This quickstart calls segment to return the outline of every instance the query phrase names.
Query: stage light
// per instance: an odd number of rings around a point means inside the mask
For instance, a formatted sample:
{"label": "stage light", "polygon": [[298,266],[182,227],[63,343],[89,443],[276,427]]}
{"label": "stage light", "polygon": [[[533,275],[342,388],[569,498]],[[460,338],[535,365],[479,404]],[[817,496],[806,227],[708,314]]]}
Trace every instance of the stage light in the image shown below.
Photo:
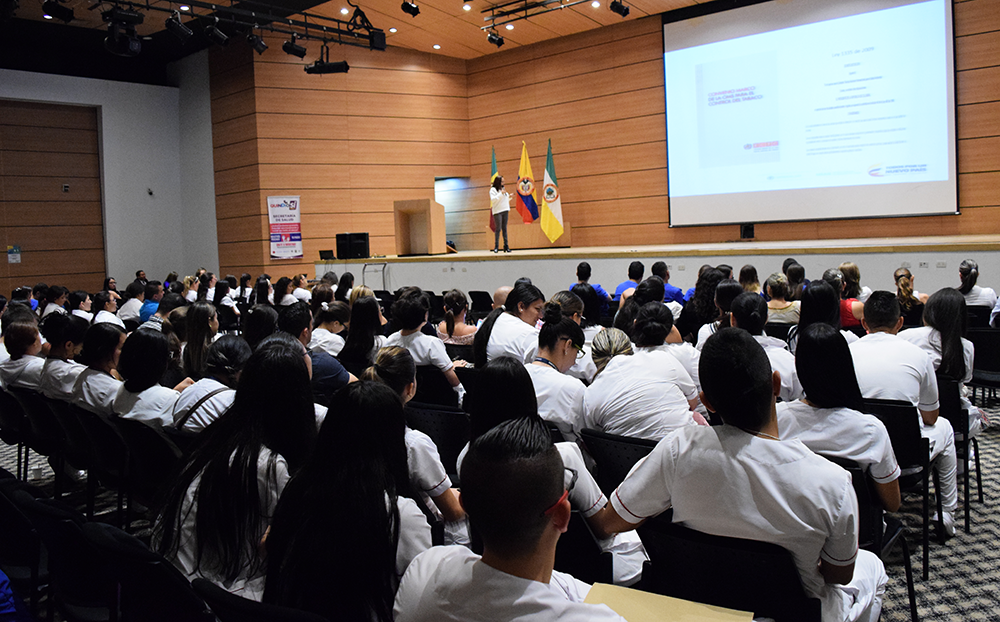
{"label": "stage light", "polygon": [[505,26],[506,30],[510,31],[514,29],[514,25],[512,24],[506,24]]}
{"label": "stage light", "polygon": [[137,36],[134,25],[127,24],[111,23],[109,26],[109,32],[104,42],[106,50],[115,55],[126,57],[136,57],[141,51],[141,42]]}
{"label": "stage light", "polygon": [[630,12],[630,8],[626,6],[619,0],[614,0],[610,3],[609,7],[612,12],[614,12],[624,18],[628,16]]}
{"label": "stage light", "polygon": [[413,3],[406,0],[403,0],[401,7],[402,11],[412,16],[412,17],[416,17],[420,12],[419,6]]}
{"label": "stage light", "polygon": [[125,25],[132,26],[141,25],[144,21],[144,15],[134,10],[121,8],[116,6],[102,13],[102,20],[107,23],[113,23],[125,26]]}
{"label": "stage light", "polygon": [[205,28],[205,32],[211,41],[221,46],[227,45],[229,37],[218,28],[218,18],[214,18],[214,22]]}
{"label": "stage light", "polygon": [[74,13],[73,9],[61,5],[55,0],[46,0],[42,5],[44,16],[51,19],[54,18],[68,23],[74,19]]}
{"label": "stage light", "polygon": [[592,3],[592,7],[594,8],[598,8],[601,6],[599,1],[598,0],[594,0]]}
{"label": "stage light", "polygon": [[467,11],[471,11],[472,7],[471,4],[470,4],[467,3],[462,6],[463,10]]}
{"label": "stage light", "polygon": [[320,59],[316,61],[313,65],[307,65],[304,69],[307,74],[314,74],[348,73],[350,67],[346,61],[333,62],[329,62],[329,51],[328,46],[324,44],[320,53]]}
{"label": "stage light", "polygon": [[389,32],[392,33],[396,33],[397,31],[398,30],[394,27],[390,27],[392,28],[389,28]]}
{"label": "stage light", "polygon": [[499,48],[503,46],[505,42],[503,37],[494,32],[488,32],[488,42],[495,45]]}
{"label": "stage light", "polygon": [[307,49],[303,46],[298,45],[296,42],[297,37],[293,32],[291,40],[284,42],[282,49],[287,54],[295,56],[301,59],[307,54]]}
{"label": "stage light", "polygon": [[167,30],[175,36],[183,43],[187,41],[193,34],[193,31],[181,21],[179,12],[175,11],[174,15],[165,21],[165,26]]}
{"label": "stage light", "polygon": [[347,15],[349,12],[349,11],[346,7],[340,9],[340,13],[343,15]]}
{"label": "stage light", "polygon": [[262,55],[269,47],[262,37],[253,33],[247,33],[247,41],[258,55]]}

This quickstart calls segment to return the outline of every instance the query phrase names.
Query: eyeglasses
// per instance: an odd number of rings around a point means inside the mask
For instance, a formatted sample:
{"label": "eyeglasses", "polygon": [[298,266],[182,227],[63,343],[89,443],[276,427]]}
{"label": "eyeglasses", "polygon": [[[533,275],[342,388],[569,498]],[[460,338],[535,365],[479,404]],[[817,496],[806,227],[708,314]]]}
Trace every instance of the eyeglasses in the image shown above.
{"label": "eyeglasses", "polygon": [[570,342],[577,351],[576,358],[577,360],[581,359],[585,356],[586,352],[584,351],[583,347],[574,343],[572,338],[566,337],[564,339]]}
{"label": "eyeglasses", "polygon": [[543,515],[550,516],[554,511],[564,500],[568,498],[569,493],[573,490],[578,479],[579,475],[577,471],[568,467],[564,467],[564,471],[569,474],[569,482],[566,486],[565,491],[555,503],[543,512]]}

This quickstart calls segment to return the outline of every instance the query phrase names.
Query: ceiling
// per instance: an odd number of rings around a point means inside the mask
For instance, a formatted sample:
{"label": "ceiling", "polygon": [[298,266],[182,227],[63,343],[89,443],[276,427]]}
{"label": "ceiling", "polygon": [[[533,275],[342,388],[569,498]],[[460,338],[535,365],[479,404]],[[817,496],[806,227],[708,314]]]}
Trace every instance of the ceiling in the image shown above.
{"label": "ceiling", "polygon": [[[497,47],[487,41],[487,35],[481,28],[490,8],[507,0],[468,0],[469,10],[465,10],[463,0],[415,0],[421,12],[414,18],[400,10],[400,0],[361,0],[359,4],[374,26],[385,31],[388,45],[403,47],[464,59],[475,58],[499,51]],[[513,22],[511,31],[501,26],[497,31],[505,40],[504,50],[622,22],[623,18],[608,9],[610,0],[598,0],[600,7],[592,7],[591,0],[573,6]],[[111,4],[100,5],[97,0],[67,0],[63,5],[75,11],[71,26],[87,29],[105,31],[106,27],[100,13]],[[340,13],[342,9],[351,9],[346,0],[331,0],[309,8],[316,0],[272,0],[269,5],[287,7],[285,13],[297,10],[323,16],[347,20],[351,16]],[[163,0],[140,0],[135,3],[136,10],[146,13],[145,23],[137,27],[138,35],[160,39],[167,13],[153,10],[143,11],[146,5],[164,8],[178,8],[182,3]],[[627,19],[636,19],[698,4],[698,0],[622,0],[631,9]],[[42,0],[21,0],[16,13],[17,18],[41,22],[56,22],[43,18]],[[211,13],[208,9],[192,7],[183,21],[195,20],[194,15]],[[204,47],[186,45],[188,53]],[[273,49],[266,53],[282,53]],[[574,0],[561,0],[568,4]]]}

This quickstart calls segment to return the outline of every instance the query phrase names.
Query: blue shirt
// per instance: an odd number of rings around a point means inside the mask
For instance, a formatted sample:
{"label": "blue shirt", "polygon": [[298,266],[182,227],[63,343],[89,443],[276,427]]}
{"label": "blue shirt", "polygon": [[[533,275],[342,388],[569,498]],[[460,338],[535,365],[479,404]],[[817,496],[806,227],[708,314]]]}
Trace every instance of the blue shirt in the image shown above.
{"label": "blue shirt", "polygon": [[350,383],[350,374],[338,360],[325,351],[318,350],[309,352],[312,363],[312,378],[311,382],[314,400],[323,405],[329,404],[330,399],[335,392]]}
{"label": "blue shirt", "polygon": [[638,286],[638,282],[631,280],[627,280],[617,286],[612,300],[620,301],[622,293],[627,290]]}
{"label": "blue shirt", "polygon": [[[602,316],[607,316],[609,311],[608,298],[608,294],[601,285],[595,283],[585,282],[595,290],[601,302],[601,312]],[[572,291],[572,288],[581,282],[573,282],[567,290]]]}
{"label": "blue shirt", "polygon": [[685,297],[683,291],[679,288],[668,283],[665,283],[665,290],[664,303],[673,301],[683,305],[685,302]]}
{"label": "blue shirt", "polygon": [[156,313],[158,309],[159,303],[158,301],[149,300],[145,300],[140,309],[140,324],[148,321],[150,317]]}
{"label": "blue shirt", "polygon": [[684,295],[683,298],[685,303],[690,300],[693,296],[695,291],[695,287],[691,287]]}

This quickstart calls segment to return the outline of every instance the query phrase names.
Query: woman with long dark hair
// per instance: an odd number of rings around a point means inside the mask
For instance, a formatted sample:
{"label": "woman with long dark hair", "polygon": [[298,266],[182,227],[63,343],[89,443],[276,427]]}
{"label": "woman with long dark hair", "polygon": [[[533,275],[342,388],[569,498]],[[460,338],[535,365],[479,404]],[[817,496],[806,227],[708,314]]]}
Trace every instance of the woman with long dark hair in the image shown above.
{"label": "woman with long dark hair", "polygon": [[351,295],[351,291],[354,287],[354,275],[349,272],[345,272],[341,277],[334,294],[335,300],[347,303]]}
{"label": "woman with long dark hair", "polygon": [[718,314],[715,304],[715,289],[724,278],[722,272],[714,268],[708,268],[699,276],[691,299],[685,305],[677,322],[677,329],[684,340],[697,344],[698,332],[702,326],[715,320]]}
{"label": "woman with long dark hair", "polygon": [[978,264],[974,260],[968,259],[962,261],[959,267],[959,275],[961,280],[961,284],[958,290],[964,297],[968,306],[987,306],[992,308],[996,305],[998,297],[992,288],[983,288],[977,284],[979,273]]}
{"label": "woman with long dark hair", "polygon": [[241,372],[252,353],[251,348],[242,337],[235,335],[224,335],[208,347],[204,377],[185,389],[172,410],[173,428],[196,434],[206,428],[228,410],[233,403]]}
{"label": "woman with long dark hair", "polygon": [[225,331],[230,330],[235,330],[239,325],[240,312],[231,294],[230,285],[225,279],[216,284],[214,295],[214,299],[211,301],[216,309],[223,317],[220,318],[221,330]]}
{"label": "woman with long dark hair", "polygon": [[170,360],[169,337],[158,330],[135,330],[126,340],[121,349],[117,370],[124,381],[112,403],[112,409],[115,414],[124,418],[150,422],[158,426],[170,426],[173,420],[171,414],[184,383],[172,389],[158,384],[166,371]]}
{"label": "woman with long dark hair", "polygon": [[444,320],[437,325],[436,334],[445,344],[464,345],[472,345],[477,328],[474,324],[466,324],[466,318],[469,308],[469,301],[462,290],[454,289],[446,293],[443,298],[445,313]]}
{"label": "woman with long dark hair", "polygon": [[351,312],[347,304],[333,300],[333,290],[331,286],[325,283],[321,283],[312,290],[312,299],[313,329],[308,347],[311,351],[322,350],[335,357],[341,352],[345,344],[344,336],[350,321]]}
{"label": "woman with long dark hair", "polygon": [[358,376],[372,364],[376,353],[385,343],[386,339],[382,334],[382,325],[380,319],[379,304],[377,299],[373,297],[364,297],[358,299],[351,308],[350,315],[350,329],[344,345],[337,357],[340,362],[351,374]]}
{"label": "woman with long dark hair", "polygon": [[259,600],[263,591],[266,562],[260,554],[260,545],[289,477],[303,466],[316,440],[316,417],[311,395],[307,355],[303,346],[290,335],[279,333],[263,341],[244,367],[231,409],[202,432],[198,444],[164,497],[165,503],[154,526],[153,547],[167,558],[189,579],[203,577],[242,597]]}
{"label": "woman with long dark hair", "polygon": [[282,492],[267,539],[267,576],[264,601],[308,611],[333,619],[391,621],[396,588],[411,559],[431,546],[430,529],[411,496],[404,438],[406,425],[401,401],[389,387],[377,382],[357,382],[336,393],[330,406],[338,413],[352,413],[349,417],[329,418],[321,428],[315,451]]}
{"label": "woman with long dark hair", "polygon": [[238,287],[236,290],[236,297],[239,302],[245,303],[249,303],[250,296],[253,289],[251,283],[252,276],[248,273],[243,273],[240,278]]}
{"label": "woman with long dark hair", "polygon": [[525,363],[530,363],[537,349],[537,340],[538,332],[535,327],[541,316],[545,301],[540,289],[529,283],[518,281],[509,293],[503,306],[492,311],[483,322],[477,332],[474,341],[474,357],[476,367],[481,367],[497,356],[511,356]]}
{"label": "woman with long dark hair", "polygon": [[[841,329],[841,300],[837,291],[825,280],[811,281],[802,293],[799,323],[792,327],[788,334],[789,349],[794,355],[796,352],[798,334],[808,326],[814,323],[825,323],[836,329]],[[840,330],[848,344],[858,340],[858,336],[851,331]]]}
{"label": "woman with long dark hair", "polygon": [[117,306],[117,302],[115,298],[111,296],[111,292],[106,291],[102,291],[95,294],[92,302],[91,309],[96,312],[92,324],[107,323],[112,323],[124,330],[125,328],[123,321],[116,316]]}
{"label": "woman with long dark hair", "polygon": [[195,380],[203,377],[208,348],[218,332],[219,326],[218,314],[213,304],[200,300],[188,308],[186,316],[186,344],[183,354],[183,368],[185,374]]}
{"label": "woman with long dark hair", "polygon": [[696,341],[696,348],[700,351],[707,339],[721,328],[730,327],[730,311],[733,300],[744,292],[743,286],[737,281],[733,279],[724,279],[716,286],[715,295],[715,305],[718,311],[717,319],[700,327]]}
{"label": "woman with long dark hair", "polygon": [[283,276],[278,279],[273,288],[273,297],[275,306],[280,307],[291,305],[299,300],[291,293],[291,287],[292,281],[289,277]]}
{"label": "woman with long dark hair", "polygon": [[904,319],[904,326],[917,326],[922,325],[922,317],[925,301],[928,296],[918,293],[914,288],[914,277],[908,269],[901,267],[894,272],[894,281],[897,287],[897,292],[896,296],[901,308],[901,314]]}

